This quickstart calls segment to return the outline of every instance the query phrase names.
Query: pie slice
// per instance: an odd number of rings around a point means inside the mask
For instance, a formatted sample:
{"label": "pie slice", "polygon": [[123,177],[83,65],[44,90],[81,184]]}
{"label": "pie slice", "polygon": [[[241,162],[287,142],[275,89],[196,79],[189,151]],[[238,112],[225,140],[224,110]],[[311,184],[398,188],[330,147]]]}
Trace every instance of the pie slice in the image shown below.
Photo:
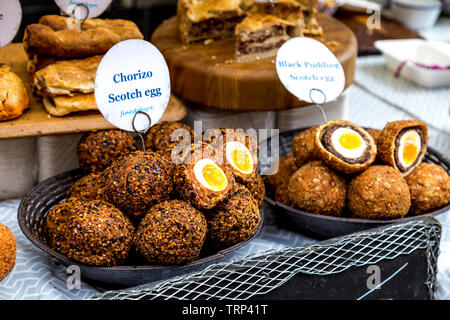
{"label": "pie slice", "polygon": [[34,76],[34,86],[36,94],[42,97],[49,95],[53,96],[58,95],[73,95],[79,93],[90,93],[94,92],[96,72],[103,55],[97,55],[89,58],[64,61],[64,60],[55,62],[36,72]]}
{"label": "pie slice", "polygon": [[323,35],[323,29],[319,24],[317,19],[317,15],[318,11],[317,10],[318,4],[317,0],[295,0],[302,5],[304,20],[303,33],[304,35],[321,36]]}
{"label": "pie slice", "polygon": [[276,55],[277,51],[285,41],[289,40],[288,29],[290,27],[295,27],[295,24],[287,20],[281,19],[272,15],[256,13],[250,14],[240,23],[236,26],[236,59],[240,62],[246,62],[257,59],[270,57]]}
{"label": "pie slice", "polygon": [[262,1],[257,1],[255,0],[251,2],[251,4],[247,2],[248,12],[253,13],[257,13],[273,15],[281,19],[289,21],[289,22],[296,27],[291,27],[287,30],[290,36],[302,36],[303,17],[303,13],[302,6],[295,0]]}
{"label": "pie slice", "polygon": [[236,25],[243,20],[246,14],[240,7],[241,0],[179,0],[177,12],[179,33],[181,42],[185,44],[203,40],[229,37],[233,36]]}
{"label": "pie slice", "polygon": [[91,110],[98,110],[98,107],[97,107],[94,93],[87,94],[77,94],[73,96],[62,95],[60,96],[44,96],[43,101],[44,106],[48,113],[54,116],[64,116],[71,113],[75,112]]}

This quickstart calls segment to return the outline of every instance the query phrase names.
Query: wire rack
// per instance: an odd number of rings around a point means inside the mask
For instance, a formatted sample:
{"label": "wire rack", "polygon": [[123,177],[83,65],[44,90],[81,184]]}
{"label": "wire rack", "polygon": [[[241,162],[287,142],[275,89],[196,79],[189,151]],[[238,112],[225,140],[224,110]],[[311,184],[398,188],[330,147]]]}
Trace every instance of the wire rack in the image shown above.
{"label": "wire rack", "polygon": [[255,255],[239,261],[212,265],[201,271],[160,282],[125,290],[104,292],[91,297],[95,300],[106,299],[149,300],[161,299],[196,300],[220,299],[235,300],[245,300],[256,296],[263,295],[281,286],[298,273],[314,275],[327,275],[339,273],[355,267],[375,264],[386,259],[391,260],[403,255],[407,255],[417,250],[425,250],[428,266],[426,284],[431,299],[435,291],[436,265],[439,248],[441,229],[439,224],[419,220],[405,223],[387,226],[373,231],[350,235],[304,247],[285,248],[279,251],[269,251]]}

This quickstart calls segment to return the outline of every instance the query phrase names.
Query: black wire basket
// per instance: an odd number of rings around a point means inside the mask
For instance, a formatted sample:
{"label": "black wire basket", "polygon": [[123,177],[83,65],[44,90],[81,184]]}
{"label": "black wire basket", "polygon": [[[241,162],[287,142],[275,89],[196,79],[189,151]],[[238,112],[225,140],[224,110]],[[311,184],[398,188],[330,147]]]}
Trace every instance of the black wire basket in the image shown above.
{"label": "black wire basket", "polygon": [[24,196],[19,206],[18,213],[18,223],[23,233],[34,245],[65,266],[76,265],[80,268],[82,278],[99,287],[108,288],[121,288],[137,286],[143,284],[159,281],[201,270],[214,263],[218,263],[231,256],[233,252],[247,244],[260,232],[263,222],[264,214],[260,208],[261,219],[256,232],[252,237],[243,242],[217,252],[203,254],[195,261],[182,265],[149,265],[141,258],[132,256],[126,264],[117,266],[101,267],[88,265],[72,260],[49,248],[43,235],[45,218],[50,209],[65,199],[66,192],[83,174],[81,170],[77,169],[50,178],[40,183]]}
{"label": "black wire basket", "polygon": [[[265,200],[270,206],[279,218],[281,223],[288,228],[317,239],[329,239],[374,228],[393,223],[406,222],[418,217],[409,215],[400,219],[388,219],[384,220],[378,219],[374,219],[352,218],[347,207],[340,217],[329,216],[310,213],[299,209],[294,208],[282,203],[275,201],[269,187],[265,187],[267,191]],[[292,141],[295,136],[308,128],[299,129],[280,133],[279,140],[279,158],[292,152]],[[432,163],[440,165],[450,174],[450,162],[439,152],[428,147],[424,162]],[[276,160],[271,151],[271,139],[266,140],[267,152],[270,160],[265,161],[265,163],[272,163]],[[437,216],[443,213],[450,211],[450,204],[429,213],[430,215]],[[264,165],[262,170],[264,173]]]}

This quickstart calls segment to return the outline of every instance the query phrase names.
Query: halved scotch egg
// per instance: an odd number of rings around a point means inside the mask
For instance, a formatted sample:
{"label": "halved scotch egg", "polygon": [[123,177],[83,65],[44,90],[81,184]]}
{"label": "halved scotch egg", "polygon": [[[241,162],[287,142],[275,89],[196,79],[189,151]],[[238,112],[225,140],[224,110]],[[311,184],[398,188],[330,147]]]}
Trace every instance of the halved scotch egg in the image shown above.
{"label": "halved scotch egg", "polygon": [[213,191],[221,191],[226,188],[228,184],[228,180],[224,172],[213,160],[209,159],[201,159],[193,167],[195,178],[206,188]]}
{"label": "halved scotch egg", "polygon": [[220,202],[227,198],[235,184],[234,176],[228,168],[219,162],[215,156],[218,152],[213,151],[211,145],[197,145],[193,150],[199,152],[193,152],[188,160],[176,167],[175,182],[175,187],[181,199],[185,200],[198,209],[203,210],[209,210],[213,208]]}
{"label": "halved scotch egg", "polygon": [[225,159],[226,163],[232,172],[239,180],[246,181],[253,177],[256,171],[256,167],[255,160],[249,149],[242,143],[237,141],[230,141],[225,144]]}
{"label": "halved scotch egg", "polygon": [[400,172],[404,177],[414,170],[422,161],[427,149],[428,136],[427,131],[427,126],[423,122],[414,120],[406,120],[402,121],[389,122],[383,129],[377,141],[378,147],[378,152],[380,160],[386,164],[391,166],[400,171]]}
{"label": "halved scotch egg", "polygon": [[338,120],[325,123],[318,128],[315,137],[315,153],[316,157],[333,169],[347,174],[363,171],[373,163],[376,157],[377,151],[375,140],[366,130],[348,121],[336,121]]}

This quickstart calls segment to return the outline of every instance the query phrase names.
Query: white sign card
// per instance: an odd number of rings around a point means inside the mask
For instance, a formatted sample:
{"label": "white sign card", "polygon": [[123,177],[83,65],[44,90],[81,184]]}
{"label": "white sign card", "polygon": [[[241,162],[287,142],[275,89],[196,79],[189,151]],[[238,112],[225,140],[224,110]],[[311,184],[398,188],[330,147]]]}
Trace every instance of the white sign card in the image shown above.
{"label": "white sign card", "polygon": [[[112,1],[113,0],[55,0],[55,2],[60,9],[65,13],[71,17],[73,12],[73,18],[80,20],[83,20],[87,18],[94,18],[99,16],[108,8]],[[88,8],[88,12],[86,12],[86,8]]]}
{"label": "white sign card", "polygon": [[0,48],[6,45],[12,41],[17,33],[21,23],[22,17],[22,11],[21,6],[19,0],[2,0],[0,3]]}
{"label": "white sign card", "polygon": [[336,57],[325,45],[318,41],[307,37],[297,37],[289,40],[282,45],[278,52],[276,60],[276,69],[280,80],[287,90],[302,101],[321,104],[335,100],[342,94],[345,84],[345,75],[342,66]]}
{"label": "white sign card", "polygon": [[[158,122],[164,113],[170,98],[171,91],[169,69],[163,56],[157,48],[148,41],[133,39],[120,42],[113,46],[103,57],[97,70],[95,81],[95,97],[98,108],[103,115],[110,123],[119,128],[128,131],[143,131]],[[147,114],[151,120],[151,125],[145,115],[140,115],[138,111]],[[134,120],[136,113],[139,115]]]}

